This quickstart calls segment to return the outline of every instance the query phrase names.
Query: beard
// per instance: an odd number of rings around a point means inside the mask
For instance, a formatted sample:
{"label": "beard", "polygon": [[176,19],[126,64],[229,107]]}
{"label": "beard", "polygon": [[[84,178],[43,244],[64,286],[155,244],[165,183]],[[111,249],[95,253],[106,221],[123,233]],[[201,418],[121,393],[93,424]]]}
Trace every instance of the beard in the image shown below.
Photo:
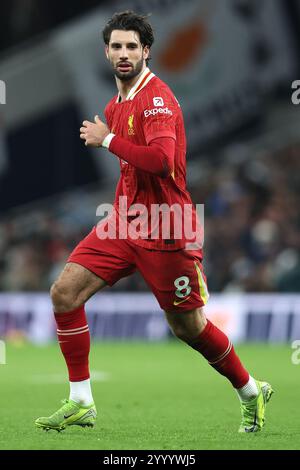
{"label": "beard", "polygon": [[129,71],[131,72],[121,72],[117,69],[118,68],[113,66],[114,73],[116,77],[122,81],[126,82],[131,80],[137,76],[141,73],[143,66],[144,60],[142,57],[141,60],[137,62],[135,66]]}

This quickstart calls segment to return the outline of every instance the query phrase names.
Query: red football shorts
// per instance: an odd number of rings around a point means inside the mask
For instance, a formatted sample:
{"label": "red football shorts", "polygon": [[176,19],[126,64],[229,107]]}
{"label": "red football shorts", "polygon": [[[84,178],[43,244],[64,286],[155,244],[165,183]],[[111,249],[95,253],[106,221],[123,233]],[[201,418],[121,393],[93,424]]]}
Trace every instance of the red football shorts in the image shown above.
{"label": "red football shorts", "polygon": [[202,259],[200,250],[191,251],[183,249],[175,251],[160,251],[142,248],[130,241],[121,239],[106,239],[102,240],[97,237],[96,227],[77,245],[67,261],[79,264],[95,274],[111,286],[124,277],[128,276],[137,270],[139,271],[155,296],[161,308],[166,311],[178,311],[182,312],[191,310],[195,308],[204,306],[208,299],[206,280],[201,263]]}

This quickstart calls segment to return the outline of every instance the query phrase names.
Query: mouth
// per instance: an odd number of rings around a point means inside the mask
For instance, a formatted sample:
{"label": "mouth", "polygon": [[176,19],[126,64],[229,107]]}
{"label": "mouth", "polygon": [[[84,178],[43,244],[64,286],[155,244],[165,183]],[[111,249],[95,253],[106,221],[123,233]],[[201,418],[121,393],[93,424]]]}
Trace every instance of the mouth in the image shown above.
{"label": "mouth", "polygon": [[117,65],[117,69],[122,72],[127,72],[132,68],[131,64],[127,63],[123,62],[125,63],[120,63]]}

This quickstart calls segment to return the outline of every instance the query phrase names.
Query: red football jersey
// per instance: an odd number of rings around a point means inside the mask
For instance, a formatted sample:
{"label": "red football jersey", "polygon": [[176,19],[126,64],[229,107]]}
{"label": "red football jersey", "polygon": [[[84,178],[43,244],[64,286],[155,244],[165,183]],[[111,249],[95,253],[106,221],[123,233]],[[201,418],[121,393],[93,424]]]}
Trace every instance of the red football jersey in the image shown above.
{"label": "red football jersey", "polygon": [[[104,112],[110,132],[129,140],[132,144],[147,146],[154,139],[164,137],[172,137],[176,142],[173,172],[166,179],[138,169],[119,158],[121,174],[117,187],[114,207],[120,213],[119,196],[127,196],[127,208],[141,203],[148,210],[146,230],[139,238],[128,236],[132,241],[142,247],[158,250],[176,250],[195,240],[189,236],[185,236],[183,224],[192,221],[192,228],[195,229],[196,212],[186,187],[186,139],[182,112],[179,104],[169,87],[147,68],[130,91],[125,101],[120,102],[120,96],[114,96],[107,105]],[[175,204],[178,210],[171,211],[170,220],[170,232],[163,235],[162,225],[167,220],[168,216],[164,219],[160,212],[158,218],[153,216],[155,212],[151,212],[151,206],[165,204],[169,207]],[[141,220],[135,206],[133,211],[128,211],[127,221],[129,222]],[[184,205],[187,210],[184,218]]]}

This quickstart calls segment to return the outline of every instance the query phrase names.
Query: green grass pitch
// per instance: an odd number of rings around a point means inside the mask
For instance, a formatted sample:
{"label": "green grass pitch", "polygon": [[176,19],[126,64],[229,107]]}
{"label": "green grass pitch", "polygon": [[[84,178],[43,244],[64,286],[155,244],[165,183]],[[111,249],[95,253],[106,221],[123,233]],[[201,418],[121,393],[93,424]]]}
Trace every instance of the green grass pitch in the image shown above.
{"label": "green grass pitch", "polygon": [[73,426],[60,433],[53,431],[45,432],[34,427],[35,417],[52,414],[60,405],[60,399],[68,396],[68,387],[65,365],[56,344],[44,347],[28,345],[17,346],[12,344],[7,345],[7,365],[0,365],[1,387],[1,410],[0,449],[98,449],[105,450],[128,449],[168,450],[225,449],[300,449],[299,404],[299,378],[300,366],[293,365],[291,361],[292,349],[288,346],[271,346],[259,344],[241,345],[236,348],[246,366],[255,377],[269,381],[275,390],[267,410],[267,425],[261,433],[241,435],[237,433],[240,418],[239,401],[227,380],[216,373],[197,353],[178,341],[170,341],[163,343],[107,342],[93,344],[90,361],[95,380],[93,386],[94,396],[99,413],[96,427],[92,429],[83,429]]}

